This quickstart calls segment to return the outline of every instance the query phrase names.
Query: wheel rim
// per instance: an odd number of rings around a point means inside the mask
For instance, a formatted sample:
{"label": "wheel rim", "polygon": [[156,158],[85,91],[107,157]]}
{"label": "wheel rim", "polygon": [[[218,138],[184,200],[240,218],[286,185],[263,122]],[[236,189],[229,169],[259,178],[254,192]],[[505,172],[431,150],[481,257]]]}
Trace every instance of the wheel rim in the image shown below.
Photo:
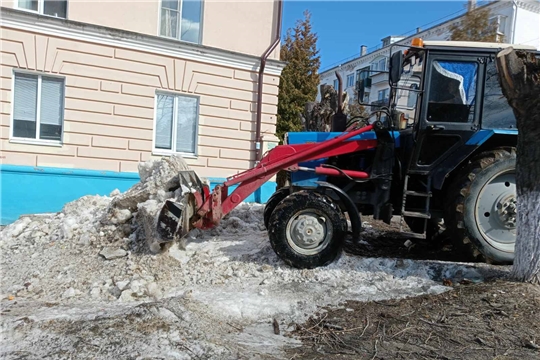
{"label": "wheel rim", "polygon": [[481,234],[489,244],[499,250],[509,252],[513,251],[516,239],[516,221],[517,217],[516,198],[515,171],[507,171],[496,175],[489,180],[480,192],[476,204],[476,224]]}
{"label": "wheel rim", "polygon": [[288,244],[297,252],[303,255],[314,255],[318,253],[328,246],[332,238],[333,228],[330,220],[325,214],[313,209],[307,209],[297,212],[289,221],[286,230],[287,240]]}

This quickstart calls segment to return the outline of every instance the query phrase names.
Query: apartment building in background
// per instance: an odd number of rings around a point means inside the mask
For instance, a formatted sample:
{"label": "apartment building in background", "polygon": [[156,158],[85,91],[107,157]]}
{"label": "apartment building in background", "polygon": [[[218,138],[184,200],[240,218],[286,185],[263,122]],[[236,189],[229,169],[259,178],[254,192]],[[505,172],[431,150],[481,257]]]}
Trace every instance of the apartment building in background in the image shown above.
{"label": "apartment building in background", "polygon": [[[375,105],[367,108],[367,110],[377,110],[378,106],[388,104],[390,86],[388,82],[388,64],[391,49],[393,52],[406,49],[406,47],[394,45],[410,45],[413,38],[420,38],[424,40],[450,40],[451,32],[451,27],[462,19],[462,15],[424,30],[417,28],[416,33],[406,36],[388,36],[378,45],[370,49],[361,45],[360,54],[344,61],[340,65],[333,66],[320,72],[321,80],[320,84],[333,85],[336,90],[338,85],[336,70],[340,75],[343,82],[343,88],[348,94],[350,102],[356,102],[358,97],[355,91],[357,82],[363,82],[365,91],[363,98],[359,100],[365,104]],[[503,0],[505,1],[492,1],[484,5],[479,6],[490,10],[490,21],[496,24],[498,40],[508,43],[530,45],[540,49],[540,1],[536,0],[514,1]],[[416,104],[417,95],[414,91],[398,90],[397,97],[398,109],[413,117]],[[414,77],[409,79],[406,85],[412,89],[418,89],[418,82]],[[320,89],[316,100],[320,99]]]}
{"label": "apartment building in background", "polygon": [[[79,0],[2,0],[0,16],[1,44],[1,224],[8,224],[22,214],[59,211],[65,203],[84,195],[106,195],[117,188],[123,192],[139,180],[137,169],[139,162],[179,152],[199,175],[208,178],[214,186],[229,176],[255,166],[257,148],[262,152],[278,143],[275,136],[278,86],[283,63],[279,61],[279,43],[268,56],[263,74],[260,116],[257,116],[258,84],[261,56],[275,44],[280,21],[280,3],[273,0],[244,1],[196,0],[83,1]],[[275,189],[275,183],[269,182],[246,200],[264,202]],[[259,130],[262,142],[257,143],[255,136]]]}

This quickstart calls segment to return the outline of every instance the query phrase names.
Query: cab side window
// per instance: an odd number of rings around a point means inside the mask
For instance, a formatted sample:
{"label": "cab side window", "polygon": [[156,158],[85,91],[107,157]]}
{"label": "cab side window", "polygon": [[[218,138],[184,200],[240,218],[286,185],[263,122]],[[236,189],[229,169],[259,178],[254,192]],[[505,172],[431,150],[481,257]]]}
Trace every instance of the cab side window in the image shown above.
{"label": "cab side window", "polygon": [[486,80],[483,101],[482,128],[489,129],[516,129],[516,119],[514,113],[502,91],[498,77],[496,66],[494,61],[491,61],[486,64]]}
{"label": "cab side window", "polygon": [[465,123],[474,121],[474,115],[477,83],[478,79],[478,63],[473,61],[434,60],[432,64],[428,102],[427,120],[430,122],[454,122]]}

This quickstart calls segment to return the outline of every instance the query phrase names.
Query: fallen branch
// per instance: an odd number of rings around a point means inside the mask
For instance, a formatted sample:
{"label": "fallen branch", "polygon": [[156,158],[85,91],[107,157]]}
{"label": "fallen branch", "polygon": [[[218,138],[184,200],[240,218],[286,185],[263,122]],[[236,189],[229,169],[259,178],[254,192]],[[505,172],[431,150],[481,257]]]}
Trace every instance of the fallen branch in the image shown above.
{"label": "fallen branch", "polygon": [[366,317],[367,323],[365,327],[360,336],[360,338],[363,337],[364,334],[366,330],[370,324],[369,323],[369,317]]}
{"label": "fallen branch", "polygon": [[402,330],[398,332],[392,336],[391,335],[391,339],[392,339],[398,335],[401,334],[406,331],[410,329],[412,329],[415,327],[407,327]]}
{"label": "fallen branch", "polygon": [[378,341],[378,340],[377,338],[374,345],[375,351],[375,352],[372,358],[370,359],[373,360],[374,360],[378,353],[377,345]]}

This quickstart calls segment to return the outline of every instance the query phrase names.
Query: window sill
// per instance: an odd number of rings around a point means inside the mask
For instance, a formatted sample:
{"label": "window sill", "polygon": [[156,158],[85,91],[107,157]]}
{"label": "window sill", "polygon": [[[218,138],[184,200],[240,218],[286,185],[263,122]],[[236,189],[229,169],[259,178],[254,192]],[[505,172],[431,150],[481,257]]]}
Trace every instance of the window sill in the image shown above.
{"label": "window sill", "polygon": [[201,41],[195,42],[187,40],[180,39],[180,38],[163,35],[160,34],[157,36],[166,39],[173,40],[187,44],[201,45],[202,44]]}
{"label": "window sill", "polygon": [[46,14],[42,12],[21,7],[15,7],[14,9],[26,12],[35,14],[41,16],[57,19],[68,20],[67,15],[66,16],[66,17],[57,16]]}
{"label": "window sill", "polygon": [[169,152],[165,151],[153,150],[151,154],[151,155],[156,156],[166,156],[179,155],[183,157],[181,158],[196,159],[199,157],[195,154],[184,153],[178,152]]}
{"label": "window sill", "polygon": [[17,138],[12,138],[8,141],[11,143],[21,144],[32,145],[48,146],[55,147],[61,147],[63,146],[62,142],[31,139]]}

